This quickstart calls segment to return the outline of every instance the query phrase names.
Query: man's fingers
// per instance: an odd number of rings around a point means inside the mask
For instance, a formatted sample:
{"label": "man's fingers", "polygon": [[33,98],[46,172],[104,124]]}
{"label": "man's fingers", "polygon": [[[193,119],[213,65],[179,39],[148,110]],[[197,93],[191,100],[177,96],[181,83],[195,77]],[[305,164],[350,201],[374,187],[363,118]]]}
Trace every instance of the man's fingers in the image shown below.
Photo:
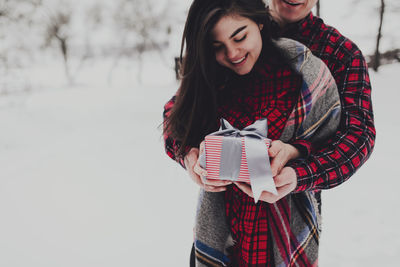
{"label": "man's fingers", "polygon": [[271,166],[272,175],[275,176],[280,172],[287,162],[287,158],[285,156],[283,152],[283,150],[281,150],[280,153],[279,153],[272,159]]}
{"label": "man's fingers", "polygon": [[275,157],[279,152],[282,148],[282,144],[284,144],[279,140],[275,140],[271,142],[271,145],[268,151],[269,152],[269,156],[271,157]]}
{"label": "man's fingers", "polygon": [[281,199],[283,197],[287,195],[292,191],[294,190],[293,184],[291,183],[289,184],[287,184],[278,188],[277,187],[278,197],[276,200],[277,201]]}
{"label": "man's fingers", "polygon": [[288,172],[287,168],[284,168],[279,174],[274,177],[275,186],[278,188],[283,186],[287,184],[293,183],[296,178],[295,176],[291,175]]}
{"label": "man's fingers", "polygon": [[278,188],[283,186],[291,182],[291,180],[289,180],[288,181],[287,176],[283,175],[278,175],[274,177],[275,186]]}
{"label": "man's fingers", "polygon": [[270,192],[264,191],[263,190],[262,194],[261,194],[259,199],[265,202],[272,203],[274,203],[278,196]]}
{"label": "man's fingers", "polygon": [[274,179],[277,189],[279,197],[278,200],[284,196],[285,196],[291,192],[296,188],[297,184],[297,177],[295,172],[292,168],[288,167],[285,167],[281,172],[281,173],[274,178]]}

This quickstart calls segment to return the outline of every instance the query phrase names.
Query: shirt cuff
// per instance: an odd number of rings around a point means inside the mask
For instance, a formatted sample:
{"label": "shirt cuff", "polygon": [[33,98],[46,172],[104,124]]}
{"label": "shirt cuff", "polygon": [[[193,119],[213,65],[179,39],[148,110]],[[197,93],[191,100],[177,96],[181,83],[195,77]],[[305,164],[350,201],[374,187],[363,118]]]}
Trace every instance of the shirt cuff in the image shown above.
{"label": "shirt cuff", "polygon": [[312,146],[311,142],[310,142],[306,140],[296,140],[291,143],[296,149],[298,149],[300,153],[300,157],[306,159],[304,158],[308,158],[312,151]]}
{"label": "shirt cuff", "polygon": [[184,158],[179,158],[176,160],[186,171],[186,167],[184,162]]}
{"label": "shirt cuff", "polygon": [[312,190],[312,179],[310,179],[310,174],[308,170],[309,169],[304,166],[307,166],[304,161],[304,159],[297,159],[299,160],[295,160],[288,163],[287,166],[293,168],[296,174],[297,184],[296,188],[293,191],[293,193],[298,193]]}

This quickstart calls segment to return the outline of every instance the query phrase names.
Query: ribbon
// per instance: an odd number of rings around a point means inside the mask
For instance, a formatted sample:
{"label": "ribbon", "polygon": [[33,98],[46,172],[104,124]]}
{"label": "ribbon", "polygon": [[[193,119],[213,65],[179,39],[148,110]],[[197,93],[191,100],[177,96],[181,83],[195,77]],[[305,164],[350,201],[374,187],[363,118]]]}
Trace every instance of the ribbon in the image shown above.
{"label": "ribbon", "polygon": [[[262,191],[267,191],[277,195],[277,192],[271,170],[268,152],[265,145],[265,140],[267,137],[267,131],[268,127],[266,118],[257,121],[241,130],[238,129],[229,124],[225,119],[221,119],[221,125],[220,130],[208,135],[211,136],[221,136],[228,137],[223,139],[222,145],[220,165],[219,167],[220,179],[236,181],[238,180],[242,157],[242,147],[238,145],[237,137],[244,137],[244,143],[245,153],[250,179],[250,183],[255,201],[257,203]],[[203,168],[206,162],[205,158],[206,156],[204,152],[200,157],[200,164]]]}

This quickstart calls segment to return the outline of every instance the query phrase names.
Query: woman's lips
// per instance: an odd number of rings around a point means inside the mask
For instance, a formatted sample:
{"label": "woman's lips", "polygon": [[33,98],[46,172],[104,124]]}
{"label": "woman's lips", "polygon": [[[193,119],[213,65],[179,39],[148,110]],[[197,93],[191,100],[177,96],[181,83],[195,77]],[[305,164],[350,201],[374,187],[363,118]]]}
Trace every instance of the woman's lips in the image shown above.
{"label": "woman's lips", "polygon": [[245,56],[236,60],[232,60],[231,63],[236,66],[239,66],[244,64],[247,58],[248,54],[245,55]]}
{"label": "woman's lips", "polygon": [[297,6],[303,4],[303,2],[296,2],[288,0],[282,0],[283,2],[289,5],[293,6]]}

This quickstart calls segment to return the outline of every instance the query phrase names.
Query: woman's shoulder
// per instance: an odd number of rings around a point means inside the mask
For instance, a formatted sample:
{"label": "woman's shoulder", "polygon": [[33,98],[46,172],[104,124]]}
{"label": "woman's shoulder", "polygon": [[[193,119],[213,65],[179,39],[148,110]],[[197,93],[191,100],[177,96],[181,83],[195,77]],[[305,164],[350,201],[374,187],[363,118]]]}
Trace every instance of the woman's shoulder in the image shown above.
{"label": "woman's shoulder", "polygon": [[301,43],[295,40],[287,38],[281,38],[273,40],[274,45],[284,54],[287,59],[292,60],[305,53],[308,49],[308,48]]}

